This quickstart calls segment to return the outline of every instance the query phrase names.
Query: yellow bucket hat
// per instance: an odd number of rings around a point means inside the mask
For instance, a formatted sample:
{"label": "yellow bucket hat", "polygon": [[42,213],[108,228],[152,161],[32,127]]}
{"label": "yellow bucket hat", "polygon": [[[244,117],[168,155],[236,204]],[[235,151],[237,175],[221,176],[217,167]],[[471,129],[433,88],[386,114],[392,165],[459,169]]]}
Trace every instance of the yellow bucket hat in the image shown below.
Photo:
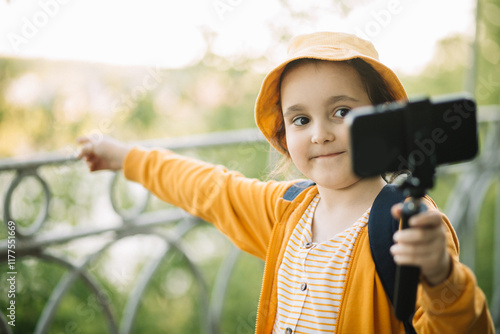
{"label": "yellow bucket hat", "polygon": [[343,61],[355,58],[360,58],[369,64],[379,73],[386,83],[388,88],[397,100],[407,99],[407,95],[401,83],[393,71],[378,61],[378,54],[372,43],[351,34],[331,32],[319,32],[316,33],[298,36],[293,38],[290,42],[286,59],[269,73],[268,73],[263,82],[256,101],[255,110],[255,116],[257,125],[268,141],[281,153],[286,154],[286,153],[274,137],[276,132],[276,126],[279,117],[281,117],[280,94],[280,84],[283,71],[287,64],[295,60],[305,58],[333,61]]}

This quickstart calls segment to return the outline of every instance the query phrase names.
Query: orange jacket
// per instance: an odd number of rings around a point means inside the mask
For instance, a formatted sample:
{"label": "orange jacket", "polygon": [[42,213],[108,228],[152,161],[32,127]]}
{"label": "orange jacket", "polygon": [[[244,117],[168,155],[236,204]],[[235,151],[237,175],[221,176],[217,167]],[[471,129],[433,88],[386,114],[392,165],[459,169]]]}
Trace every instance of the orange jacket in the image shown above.
{"label": "orange jacket", "polygon": [[[277,274],[287,242],[295,226],[312,199],[318,192],[317,187],[311,187],[304,191],[291,202],[283,199],[283,194],[294,182],[261,181],[244,177],[239,173],[163,150],[145,151],[135,147],[127,156],[124,165],[124,171],[126,178],[140,183],[163,200],[184,209],[190,213],[212,223],[243,250],[266,261],[257,317],[256,333],[271,333],[277,309]],[[448,232],[448,249],[453,259],[451,274],[445,282],[437,286],[430,286],[423,282],[418,286],[417,307],[413,322],[417,333],[494,333],[493,324],[484,295],[477,285],[472,271],[458,261],[458,241],[449,220],[443,219]],[[341,304],[337,329],[337,333],[404,333],[404,327],[394,316],[391,303],[385,293],[372,259],[367,231],[365,227],[360,233],[354,247]],[[436,206],[429,198],[429,205]]]}

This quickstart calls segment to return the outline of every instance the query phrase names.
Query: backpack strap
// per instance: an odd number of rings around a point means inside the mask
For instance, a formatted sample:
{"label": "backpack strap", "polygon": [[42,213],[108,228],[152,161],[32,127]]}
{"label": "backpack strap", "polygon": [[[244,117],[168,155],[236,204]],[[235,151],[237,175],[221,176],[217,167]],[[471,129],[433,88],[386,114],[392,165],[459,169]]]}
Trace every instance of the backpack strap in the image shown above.
{"label": "backpack strap", "polygon": [[294,184],[287,189],[283,196],[283,199],[288,201],[292,201],[304,190],[311,186],[315,185],[314,181],[308,180],[303,180],[305,181],[300,181]]}
{"label": "backpack strap", "polygon": [[[393,244],[393,233],[399,229],[399,222],[393,218],[390,211],[392,206],[397,203],[403,202],[405,198],[404,194],[400,191],[396,185],[387,184],[381,191],[376,198],[371,209],[368,222],[368,229],[370,248],[377,272],[387,295],[393,304],[396,266],[389,249]],[[407,321],[403,321],[406,333],[415,333],[412,323],[413,315]]]}

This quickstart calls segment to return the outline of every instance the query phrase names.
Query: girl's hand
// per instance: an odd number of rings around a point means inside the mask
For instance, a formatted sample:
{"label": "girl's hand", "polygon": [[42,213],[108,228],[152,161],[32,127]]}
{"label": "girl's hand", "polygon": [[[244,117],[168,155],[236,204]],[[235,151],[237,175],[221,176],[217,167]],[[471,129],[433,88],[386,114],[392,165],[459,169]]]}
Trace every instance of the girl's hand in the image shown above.
{"label": "girl's hand", "polygon": [[105,170],[113,170],[115,171],[121,169],[126,156],[130,150],[131,146],[111,138],[107,137],[102,137],[98,139],[92,139],[88,137],[81,137],[76,140],[81,145],[81,149],[78,155],[78,159],[85,158],[86,162],[89,167],[90,171]]}
{"label": "girl's hand", "polygon": [[[395,244],[390,249],[395,261],[398,265],[411,265],[420,267],[422,274],[429,284],[433,285],[437,285],[443,282],[449,275],[451,268],[451,259],[448,253],[447,248],[446,230],[442,222],[442,214],[436,210],[430,210],[411,217],[408,223],[410,228],[395,232],[394,237]],[[394,218],[398,220],[401,218],[403,204],[397,204],[392,207],[391,212]]]}

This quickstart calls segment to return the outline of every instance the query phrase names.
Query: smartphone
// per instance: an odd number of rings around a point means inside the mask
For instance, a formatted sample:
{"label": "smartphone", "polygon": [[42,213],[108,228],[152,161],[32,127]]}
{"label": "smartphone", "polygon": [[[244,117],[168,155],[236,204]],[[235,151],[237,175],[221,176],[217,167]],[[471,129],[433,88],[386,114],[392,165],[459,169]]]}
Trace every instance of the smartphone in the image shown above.
{"label": "smartphone", "polygon": [[474,158],[478,151],[478,142],[476,108],[476,104],[473,98],[466,94],[443,95],[435,98],[414,98],[404,102],[395,102],[379,105],[356,108],[345,118],[350,130],[351,151],[353,170],[358,175],[364,177],[380,175],[386,172],[394,172],[402,170],[408,170],[412,171],[420,165],[430,161],[435,166],[443,164],[461,162]]}

